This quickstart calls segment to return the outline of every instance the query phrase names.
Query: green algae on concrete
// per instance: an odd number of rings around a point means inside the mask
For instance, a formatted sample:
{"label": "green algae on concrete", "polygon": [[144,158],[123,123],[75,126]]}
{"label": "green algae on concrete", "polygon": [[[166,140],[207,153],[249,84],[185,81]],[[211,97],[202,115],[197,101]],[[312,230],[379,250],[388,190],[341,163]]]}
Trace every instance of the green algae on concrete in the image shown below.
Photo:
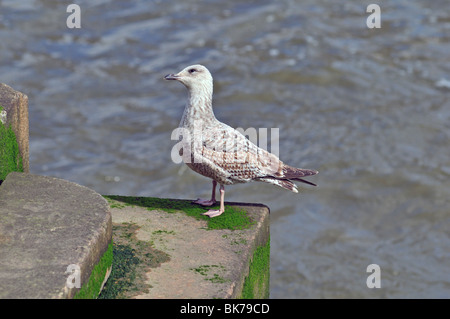
{"label": "green algae on concrete", "polygon": [[254,252],[250,266],[249,273],[245,279],[244,284],[240,298],[243,299],[269,299],[269,290],[270,268],[270,236],[265,245],[257,247]]}
{"label": "green algae on concrete", "polygon": [[[6,125],[0,120],[0,183],[6,178],[7,174],[13,171],[19,172],[23,172],[23,168],[22,159],[20,155],[19,148],[15,133],[10,125]],[[0,112],[3,112],[3,107],[0,105]]]}
{"label": "green algae on concrete", "polygon": [[74,299],[96,299],[99,295],[102,289],[107,274],[111,269],[113,261],[113,243],[111,242],[108,246],[107,251],[103,255],[98,263],[94,267],[89,278],[88,282],[82,286],[80,290],[75,294]]}
{"label": "green algae on concrete", "polygon": [[[267,297],[269,286],[269,209],[262,204],[228,203],[225,214],[232,215],[239,212],[246,217],[240,223],[233,219],[224,218],[225,222],[208,224],[224,216],[212,218],[200,215],[208,209],[192,203],[188,200],[179,200],[124,196],[105,196],[110,206],[113,220],[114,254],[113,270],[99,298],[256,298]],[[141,247],[157,251],[167,256],[167,261],[163,261],[158,265],[148,268],[143,281],[140,272],[148,262],[139,257]],[[124,240],[118,244],[118,239]]]}
{"label": "green algae on concrete", "polygon": [[136,239],[136,231],[141,227],[132,223],[124,223],[120,224],[113,224],[113,234],[114,248],[113,253],[112,268],[110,276],[98,298],[100,299],[129,298],[141,292],[146,292],[149,288],[144,284],[145,274],[150,268],[158,267],[161,263],[168,261],[170,258],[167,254],[151,247],[149,243]]}
{"label": "green algae on concrete", "polygon": [[225,205],[225,212],[220,216],[213,218],[201,215],[202,213],[211,208],[206,208],[199,205],[195,204],[188,200],[170,199],[166,199],[150,197],[118,196],[116,195],[109,195],[104,196],[110,204],[110,208],[120,208],[128,205],[145,207],[149,210],[162,210],[171,213],[176,213],[181,211],[194,218],[207,221],[208,223],[207,230],[218,229],[229,229],[231,230],[244,229],[249,227],[254,223],[244,210]]}
{"label": "green algae on concrete", "polygon": [[214,265],[201,265],[195,268],[191,268],[191,270],[195,271],[197,273],[205,277],[204,280],[209,281],[215,283],[223,283],[230,280],[228,280],[223,278],[222,274],[225,269],[226,268],[222,265],[218,265],[212,264]]}

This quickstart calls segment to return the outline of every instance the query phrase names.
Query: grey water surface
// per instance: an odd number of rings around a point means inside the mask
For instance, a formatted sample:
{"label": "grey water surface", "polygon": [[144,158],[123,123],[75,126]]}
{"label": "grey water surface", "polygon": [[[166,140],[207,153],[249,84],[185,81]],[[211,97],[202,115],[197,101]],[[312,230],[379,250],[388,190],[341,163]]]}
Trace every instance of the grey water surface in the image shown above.
{"label": "grey water surface", "polygon": [[[211,181],[171,161],[172,130],[178,126],[188,93],[179,83],[163,81],[163,76],[195,63],[207,65],[214,77],[214,107],[217,118],[233,127],[279,129],[279,154],[281,159],[292,166],[317,169],[321,174],[311,178],[319,187],[301,185],[300,194],[294,194],[272,185],[256,183],[226,187],[226,200],[264,203],[271,208],[271,298],[450,298],[450,12],[447,0],[418,0],[378,1],[381,11],[381,29],[367,29],[367,6],[374,1],[315,0],[293,1],[131,1],[113,0],[77,1],[81,9],[81,29],[69,29],[66,25],[68,3],[45,0],[24,1],[0,0],[0,81],[28,95],[30,119],[30,167],[32,173],[59,177],[93,188],[99,193],[193,199],[210,195]],[[366,284],[369,264],[379,264],[381,272],[381,289],[369,289]]]}

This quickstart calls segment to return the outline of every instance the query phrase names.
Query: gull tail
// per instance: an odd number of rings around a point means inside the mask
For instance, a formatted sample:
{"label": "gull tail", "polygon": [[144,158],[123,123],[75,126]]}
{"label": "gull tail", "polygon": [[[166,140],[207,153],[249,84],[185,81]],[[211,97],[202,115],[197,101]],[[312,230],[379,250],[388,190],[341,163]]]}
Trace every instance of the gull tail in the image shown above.
{"label": "gull tail", "polygon": [[310,185],[317,186],[317,185],[313,183],[301,178],[303,177],[315,175],[319,173],[317,170],[308,169],[304,169],[292,167],[288,165],[284,164],[284,165],[282,169],[282,178],[290,180],[299,181]]}
{"label": "gull tail", "polygon": [[280,173],[276,176],[270,175],[272,176],[266,176],[258,178],[255,180],[270,183],[291,191],[295,193],[298,193],[297,185],[294,184],[293,181],[299,181],[310,185],[317,186],[317,185],[313,183],[302,178],[303,177],[314,175],[318,174],[318,171],[309,169],[304,169],[296,168],[286,165],[284,165]]}
{"label": "gull tail", "polygon": [[283,188],[291,191],[295,193],[298,193],[298,190],[296,185],[291,181],[287,179],[280,179],[269,177],[264,177],[262,178],[258,178],[254,180],[265,182],[276,185]]}

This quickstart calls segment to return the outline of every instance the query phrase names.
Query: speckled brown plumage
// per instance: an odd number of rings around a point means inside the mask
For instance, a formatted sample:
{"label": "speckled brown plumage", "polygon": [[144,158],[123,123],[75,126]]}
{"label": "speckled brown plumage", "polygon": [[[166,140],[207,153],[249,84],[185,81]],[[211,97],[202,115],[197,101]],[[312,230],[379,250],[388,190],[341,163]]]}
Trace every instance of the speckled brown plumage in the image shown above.
{"label": "speckled brown plumage", "polygon": [[183,147],[183,161],[194,171],[213,180],[213,192],[211,200],[197,200],[196,202],[205,206],[209,206],[215,203],[215,187],[218,182],[221,186],[221,208],[217,211],[211,211],[205,214],[211,217],[219,216],[223,211],[223,203],[224,185],[229,185],[254,181],[267,182],[298,193],[297,186],[291,181],[300,181],[308,184],[316,185],[301,178],[317,174],[317,170],[295,168],[285,164],[276,156],[259,147],[254,144],[238,131],[216,119],[212,107],[213,79],[206,67],[199,65],[194,65],[186,68],[177,74],[169,74],[164,78],[168,80],[178,80],[187,87],[189,94],[189,99],[180,123],[181,139]]}

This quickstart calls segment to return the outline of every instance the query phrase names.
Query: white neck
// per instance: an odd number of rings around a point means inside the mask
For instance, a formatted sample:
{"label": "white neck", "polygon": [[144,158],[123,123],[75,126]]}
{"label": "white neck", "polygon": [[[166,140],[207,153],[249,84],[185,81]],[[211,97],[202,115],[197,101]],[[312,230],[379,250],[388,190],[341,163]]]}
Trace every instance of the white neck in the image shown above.
{"label": "white neck", "polygon": [[192,126],[194,122],[202,121],[204,124],[208,124],[217,121],[212,108],[212,103],[213,87],[212,82],[202,85],[197,85],[193,87],[188,87],[189,93],[189,101],[186,107],[181,121],[180,126],[184,127],[188,127]]}

